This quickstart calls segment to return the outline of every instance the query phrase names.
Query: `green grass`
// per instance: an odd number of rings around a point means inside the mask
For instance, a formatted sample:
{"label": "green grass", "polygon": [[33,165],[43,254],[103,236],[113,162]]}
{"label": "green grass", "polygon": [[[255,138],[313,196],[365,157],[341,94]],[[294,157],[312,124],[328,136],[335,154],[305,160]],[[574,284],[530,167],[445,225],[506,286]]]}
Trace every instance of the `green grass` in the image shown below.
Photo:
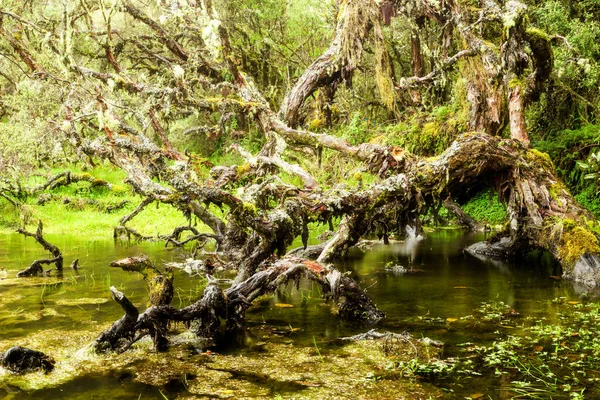
{"label": "green grass", "polygon": [[[136,208],[142,198],[133,193],[128,185],[123,184],[124,172],[112,166],[101,166],[85,172],[96,178],[104,180],[113,184],[113,191],[103,187],[90,188],[89,182],[81,182],[57,188],[43,193],[54,197],[43,205],[38,204],[38,196],[30,197],[18,210],[4,200],[0,200],[0,231],[5,233],[14,232],[16,228],[26,226],[33,230],[38,220],[44,222],[44,232],[50,234],[71,234],[82,235],[91,240],[113,238],[113,227],[119,225],[119,220]],[[161,204],[151,204],[127,225],[146,235],[152,235],[169,233],[176,226],[188,224],[181,212],[169,205]],[[46,182],[46,177],[63,171],[63,169],[54,169],[37,174],[33,174],[23,183],[26,187]],[[130,202],[124,207],[112,212],[106,212],[106,206],[117,204],[123,201]],[[71,170],[76,174],[83,171]]]}

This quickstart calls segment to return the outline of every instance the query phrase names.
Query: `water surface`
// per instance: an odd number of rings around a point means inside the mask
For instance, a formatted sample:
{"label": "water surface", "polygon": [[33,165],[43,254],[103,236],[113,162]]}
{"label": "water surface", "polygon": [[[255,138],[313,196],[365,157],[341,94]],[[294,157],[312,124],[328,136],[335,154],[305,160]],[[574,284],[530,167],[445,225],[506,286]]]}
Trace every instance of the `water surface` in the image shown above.
{"label": "water surface", "polygon": [[[593,296],[588,290],[553,278],[556,273],[552,262],[542,255],[533,255],[518,263],[481,261],[463,253],[465,245],[484,239],[482,235],[465,234],[459,231],[442,231],[428,235],[425,240],[414,240],[388,245],[376,244],[364,251],[356,249],[337,267],[348,272],[366,288],[369,295],[388,316],[377,328],[397,332],[409,331],[415,337],[426,336],[446,343],[444,350],[448,356],[458,351],[455,345],[466,342],[488,343],[495,339],[489,331],[454,327],[446,321],[472,314],[485,302],[504,302],[524,316],[539,316],[551,320],[555,309],[549,300],[561,297],[572,299]],[[108,288],[112,285],[122,291],[143,311],[147,301],[147,288],[140,275],[108,267],[109,262],[125,257],[148,253],[158,266],[167,261],[180,260],[184,254],[179,250],[166,250],[162,243],[116,244],[112,241],[87,242],[77,237],[47,235],[47,239],[62,249],[67,268],[73,259],[79,258],[81,267],[78,272],[66,268],[62,280],[55,277],[15,280],[11,278],[35,259],[45,257],[44,251],[34,240],[17,235],[0,235],[0,266],[6,269],[9,278],[0,280],[0,342],[18,344],[30,335],[45,332],[60,332],[68,337],[69,333],[84,330],[101,332],[100,326],[106,326],[121,317],[122,311],[110,298]],[[314,346],[315,341],[323,344],[340,337],[361,333],[371,328],[341,321],[319,298],[319,289],[308,282],[302,282],[299,290],[292,285],[270,297],[259,299],[248,313],[249,329],[245,338],[232,347],[219,347],[217,351],[253,357],[258,342],[274,340],[300,347]],[[101,398],[108,393],[114,398],[153,398],[162,398],[170,392],[134,382],[129,375],[116,371],[110,374],[88,373],[60,387],[26,394],[31,398],[57,398],[62,393],[69,393],[70,398]],[[191,277],[178,271],[174,279],[177,289],[173,305],[180,307],[191,303],[201,295],[205,281],[200,277]],[[390,272],[389,267],[404,266],[405,273]],[[0,398],[9,390],[0,384]],[[294,307],[279,307],[287,303]]]}

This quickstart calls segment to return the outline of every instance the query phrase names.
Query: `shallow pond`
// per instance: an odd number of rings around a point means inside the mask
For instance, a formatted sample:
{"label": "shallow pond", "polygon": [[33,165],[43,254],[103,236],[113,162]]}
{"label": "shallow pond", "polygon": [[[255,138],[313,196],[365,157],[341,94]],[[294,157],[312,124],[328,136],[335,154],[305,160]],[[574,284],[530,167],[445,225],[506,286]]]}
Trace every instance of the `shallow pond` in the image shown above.
{"label": "shallow pond", "polygon": [[[462,252],[466,245],[483,239],[482,235],[466,235],[459,231],[442,231],[430,234],[422,241],[411,240],[386,246],[377,243],[363,251],[356,249],[338,267],[353,274],[388,317],[377,327],[380,331],[408,332],[415,338],[427,337],[444,342],[443,355],[448,358],[459,354],[462,343],[489,344],[497,338],[499,330],[511,329],[518,335],[520,321],[492,329],[474,324],[463,324],[460,319],[478,312],[484,303],[503,303],[520,314],[520,318],[539,317],[552,322],[557,307],[551,300],[562,297],[566,302],[593,301],[595,294],[567,282],[557,280],[550,261],[543,256],[533,255],[518,264],[483,261],[466,255]],[[139,275],[108,267],[109,261],[142,253],[150,255],[157,264],[180,259],[184,255],[178,250],[167,251],[161,243],[119,245],[112,242],[88,242],[76,237],[49,235],[47,239],[62,249],[66,266],[77,257],[82,267],[77,271],[66,269],[63,277],[13,279],[16,273],[45,254],[36,242],[18,235],[0,235],[0,266],[6,269],[7,277],[0,276],[0,352],[13,345],[36,343],[58,359],[74,357],[74,349],[82,347],[122,315],[122,311],[110,298],[108,289],[112,284],[125,293],[141,310],[147,302],[147,287]],[[268,298],[261,299],[248,311],[248,333],[233,345],[213,348],[214,354],[223,354],[249,366],[257,375],[241,375],[215,366],[220,363],[212,360],[211,374],[222,374],[219,392],[212,386],[196,390],[204,397],[322,397],[305,389],[317,385],[271,380],[266,363],[262,372],[260,358],[272,353],[276,357],[305,357],[310,368],[327,371],[323,357],[332,359],[331,371],[335,370],[333,358],[336,354],[351,358],[354,353],[335,344],[335,339],[364,332],[371,328],[341,322],[332,312],[331,307],[320,301],[318,289],[304,282],[298,290],[291,286]],[[164,380],[136,379],[137,370],[143,370],[144,356],[149,349],[135,350],[134,361],[122,362],[118,355],[94,357],[88,369],[78,362],[79,371],[58,373],[55,383],[33,373],[41,383],[21,385],[0,368],[0,398],[124,398],[186,398],[189,379],[194,380],[197,374]],[[498,399],[504,380],[493,376],[465,382],[448,380],[421,387],[425,395],[463,398],[476,393]],[[205,280],[177,272],[175,279],[177,291],[172,305],[184,306],[196,300],[202,292]],[[374,378],[363,398],[395,398],[396,382],[379,383]],[[175,353],[152,355],[154,364],[162,362],[162,358],[174,357],[184,363],[187,356],[197,365],[205,365],[199,350],[195,353]],[[228,388],[221,387],[226,380],[237,381]],[[453,392],[440,392],[439,386]],[[255,385],[247,388],[240,381]]]}

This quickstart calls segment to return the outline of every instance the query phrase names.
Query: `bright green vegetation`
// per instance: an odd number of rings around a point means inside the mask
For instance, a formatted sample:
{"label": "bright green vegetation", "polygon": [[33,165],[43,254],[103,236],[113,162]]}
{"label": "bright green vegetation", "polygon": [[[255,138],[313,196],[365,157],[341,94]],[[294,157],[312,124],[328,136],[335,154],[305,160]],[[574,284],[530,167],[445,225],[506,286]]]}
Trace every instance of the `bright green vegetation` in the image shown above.
{"label": "bright green vegetation", "polygon": [[598,196],[597,190],[594,186],[590,185],[583,190],[579,193],[575,195],[575,199],[584,207],[590,211],[596,218],[600,218],[600,196]]}
{"label": "bright green vegetation", "polygon": [[478,221],[491,225],[503,225],[507,220],[507,215],[505,206],[499,202],[497,195],[489,190],[483,190],[474,196],[462,207],[464,211]]}
{"label": "bright green vegetation", "polygon": [[[546,254],[535,254],[514,264],[467,259],[462,250],[477,239],[452,230],[433,232],[429,238],[356,249],[336,265],[356,280],[389,317],[379,331],[410,332],[412,338],[352,343],[340,342],[338,338],[364,332],[368,327],[339,322],[336,308],[322,301],[319,290],[305,282],[256,300],[247,312],[248,328],[240,338],[227,337],[214,346],[184,333],[184,326],[172,326],[177,335],[168,354],[153,353],[147,338],[124,354],[93,354],[87,345],[123,313],[109,297],[108,286],[116,285],[140,308],[148,303],[148,289],[139,276],[106,267],[114,259],[148,253],[157,264],[190,257],[191,248],[165,250],[164,243],[112,242],[113,228],[143,200],[125,180],[145,183],[151,180],[174,193],[148,206],[127,225],[144,235],[156,237],[189,223],[201,232],[210,231],[194,217],[184,216],[191,204],[203,207],[241,233],[239,242],[259,257],[271,247],[277,223],[267,224],[271,211],[296,196],[304,211],[320,210],[319,196],[358,193],[401,169],[387,169],[401,149],[415,156],[415,164],[437,160],[459,135],[477,131],[500,137],[499,151],[520,148],[526,164],[534,161],[563,178],[541,191],[555,200],[566,190],[600,219],[600,0],[500,1],[251,0],[237,1],[95,0],[35,2],[4,0],[0,6],[0,338],[0,352],[16,344],[43,350],[59,360],[53,374],[12,375],[0,367],[0,398],[56,398],[68,393],[71,398],[184,398],[188,396],[231,398],[440,398],[497,398],[500,392],[519,398],[600,398],[600,308],[595,292],[586,293],[558,279]],[[564,267],[571,268],[583,253],[600,253],[600,225],[589,217],[545,218],[543,228]],[[481,173],[481,187],[455,191],[450,186],[426,193],[415,209],[436,205],[448,195],[457,195],[464,210],[482,224],[499,227],[507,222],[506,208],[488,186],[503,185],[496,176]],[[33,229],[41,219],[47,239],[62,249],[67,263],[78,256],[83,268],[58,276],[17,279],[14,275],[44,253],[35,242],[14,233],[17,228]],[[204,275],[191,277],[176,269],[174,307],[184,307],[199,299],[208,280]],[[295,94],[302,99],[296,117],[285,115],[284,99],[330,45],[335,53],[319,60],[326,68],[312,73],[315,86]],[[90,179],[29,195],[24,191],[65,170]],[[198,185],[209,192],[215,185],[214,167],[231,166],[232,180],[221,186],[217,201],[188,188]],[[527,141],[510,131],[508,99],[522,102]],[[284,166],[253,164],[258,153],[300,167],[318,182],[317,189]],[[271,178],[284,191],[258,204],[251,192]],[[330,226],[311,222],[309,244],[322,243],[315,237]],[[402,205],[384,212],[394,215],[393,224],[404,229]],[[427,181],[407,189],[418,200]],[[313,133],[344,139],[343,145],[330,137],[318,144]],[[338,214],[352,215],[354,205],[342,205]],[[387,229],[373,212],[374,220],[369,228]],[[234,277],[218,268],[216,279]],[[275,258],[265,253],[260,269]],[[456,162],[473,165],[469,154]],[[174,199],[179,200],[179,210],[166,203]],[[172,175],[185,174],[185,186]],[[483,10],[497,1],[499,10]],[[234,220],[239,213],[251,221]],[[441,218],[454,223],[442,209]],[[235,196],[240,202],[222,202]]]}
{"label": "bright green vegetation", "polygon": [[[19,210],[7,202],[0,203],[0,230],[6,232],[14,231],[19,226],[35,226],[40,218],[44,223],[44,232],[50,234],[70,234],[81,235],[91,240],[112,238],[113,227],[117,226],[121,218],[135,209],[141,200],[139,196],[134,195],[130,187],[122,182],[126,175],[120,169],[107,165],[81,171],[76,168],[67,169],[63,168],[37,171],[22,184],[26,187],[32,187],[46,182],[47,178],[61,172],[69,170],[73,173],[84,173],[112,184],[112,188],[101,186],[94,186],[86,181],[79,182],[44,191],[36,195],[25,198]],[[152,235],[169,233],[174,227],[184,225],[188,223],[181,213],[172,207],[163,204],[148,207],[137,216],[131,224],[143,234]],[[115,206],[128,202],[121,207],[111,210]]]}
{"label": "bright green vegetation", "polygon": [[600,125],[586,124],[575,130],[567,129],[545,135],[544,139],[533,143],[536,149],[548,153],[556,166],[558,172],[569,188],[578,202],[590,211],[597,217],[600,217],[600,205],[598,193],[600,189],[600,145]]}
{"label": "bright green vegetation", "polygon": [[470,326],[477,330],[496,330],[497,335],[491,344],[457,343],[457,357],[434,364],[421,364],[401,365],[408,374],[446,381],[453,381],[457,375],[463,376],[463,384],[490,376],[508,383],[500,390],[508,391],[519,398],[541,399],[552,398],[569,398],[573,399],[596,398],[600,395],[600,373],[596,367],[600,361],[600,341],[597,332],[600,327],[600,307],[597,303],[577,300],[569,301],[563,296],[538,305],[540,309],[547,310],[548,314],[529,315],[523,316],[504,302],[483,303],[476,313],[458,318],[449,319],[447,324],[459,329]]}

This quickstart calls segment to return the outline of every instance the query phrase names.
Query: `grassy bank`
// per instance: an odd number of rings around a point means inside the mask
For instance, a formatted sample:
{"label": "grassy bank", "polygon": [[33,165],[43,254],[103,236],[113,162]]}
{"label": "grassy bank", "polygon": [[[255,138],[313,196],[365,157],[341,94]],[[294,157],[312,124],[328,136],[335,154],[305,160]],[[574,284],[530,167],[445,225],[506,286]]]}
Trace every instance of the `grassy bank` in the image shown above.
{"label": "grassy bank", "polygon": [[[51,234],[71,234],[82,235],[91,240],[111,238],[113,234],[113,227],[119,225],[119,220],[137,207],[142,198],[134,194],[129,186],[123,183],[125,175],[121,170],[107,165],[84,171],[77,169],[69,169],[74,174],[86,174],[94,178],[92,182],[82,181],[44,191],[21,199],[22,203],[18,209],[5,200],[0,200],[0,232],[9,233],[22,226],[33,227],[40,219],[44,224],[44,232]],[[152,235],[168,233],[176,226],[188,224],[181,212],[168,205],[149,205],[128,224],[144,235]],[[24,188],[43,184],[50,177],[67,169],[53,169],[48,171],[39,171],[32,174],[23,184]],[[95,182],[105,182],[109,185],[93,184]]]}

